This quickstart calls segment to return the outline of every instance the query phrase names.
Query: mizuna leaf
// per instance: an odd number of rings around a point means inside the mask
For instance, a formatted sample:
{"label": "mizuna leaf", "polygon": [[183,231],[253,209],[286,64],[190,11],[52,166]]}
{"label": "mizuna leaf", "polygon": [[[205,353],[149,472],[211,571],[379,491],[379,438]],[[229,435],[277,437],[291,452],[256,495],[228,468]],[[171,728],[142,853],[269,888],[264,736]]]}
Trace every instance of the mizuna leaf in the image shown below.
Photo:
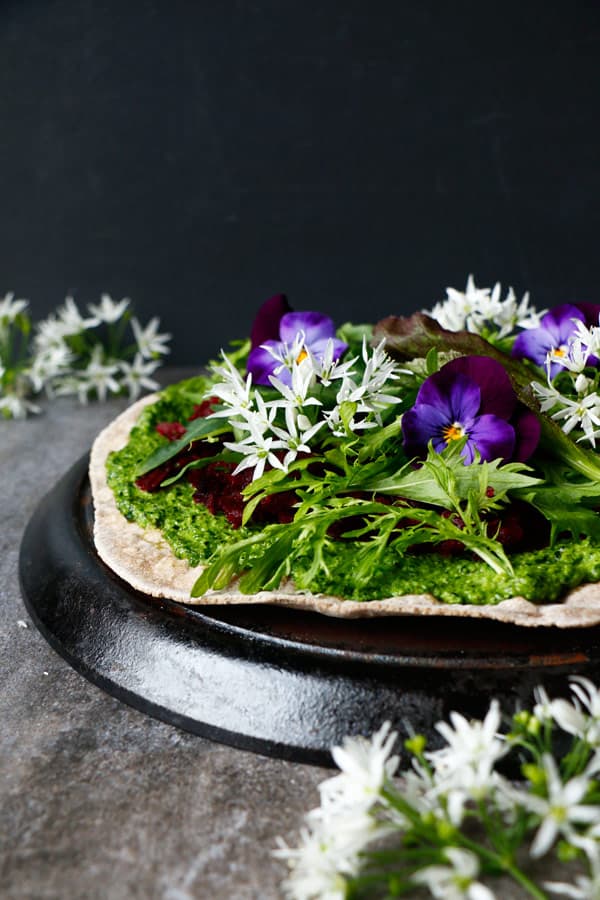
{"label": "mizuna leaf", "polygon": [[450,475],[453,487],[459,499],[466,500],[471,492],[492,487],[495,492],[504,494],[508,491],[529,488],[542,483],[541,479],[526,473],[532,471],[522,464],[511,464],[501,465],[499,460],[468,465],[455,453],[453,457],[433,451],[419,468],[407,465],[394,475],[379,479],[375,478],[369,483],[360,485],[362,489],[370,489],[380,493],[395,495],[417,502],[422,502],[449,508],[455,507],[448,489]]}

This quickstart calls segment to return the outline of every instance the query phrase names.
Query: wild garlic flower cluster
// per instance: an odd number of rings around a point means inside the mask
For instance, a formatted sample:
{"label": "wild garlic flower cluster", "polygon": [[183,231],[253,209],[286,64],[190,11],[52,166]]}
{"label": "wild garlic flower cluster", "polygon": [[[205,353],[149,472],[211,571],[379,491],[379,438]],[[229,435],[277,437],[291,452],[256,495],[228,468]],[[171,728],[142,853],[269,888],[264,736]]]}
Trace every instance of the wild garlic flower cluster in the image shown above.
{"label": "wild garlic flower cluster", "polygon": [[[400,774],[398,756],[393,752],[397,737],[387,722],[371,738],[349,737],[331,752],[340,772],[320,785],[320,806],[308,813],[299,847],[292,847],[280,839],[274,855],[286,861],[289,871],[282,888],[290,900],[340,900],[368,883],[370,898],[409,893],[411,887],[428,889],[431,896],[448,900],[494,900],[493,878],[502,875],[513,879],[524,891],[523,896],[543,898],[551,895],[596,900],[600,895],[600,694],[591,681],[577,676],[571,680],[572,699],[550,699],[543,688],[536,689],[534,711],[521,710],[512,717],[512,730],[501,733],[502,713],[498,701],[493,699],[484,720],[468,720],[457,711],[435,726],[445,745],[428,752],[425,738],[414,734],[404,743],[412,758],[411,766]],[[529,872],[528,862],[551,854],[571,860],[570,881],[536,883]],[[522,782],[510,781],[496,769],[512,755],[514,764],[525,759]],[[554,756],[561,737],[572,742],[568,752]]]}
{"label": "wild garlic flower cluster", "polygon": [[329,341],[323,353],[318,357],[306,344],[303,333],[299,332],[292,346],[271,349],[275,365],[269,378],[270,388],[254,386],[252,372],[243,377],[224,352],[224,364],[213,368],[218,380],[210,386],[210,394],[220,399],[223,405],[213,416],[228,418],[233,428],[235,440],[224,443],[226,448],[243,457],[234,472],[253,469],[253,481],[261,477],[267,465],[286,472],[299,455],[312,453],[328,432],[338,437],[343,437],[382,425],[382,414],[400,400],[394,392],[394,383],[399,377],[400,367],[383,351],[383,343],[371,350],[363,340],[362,354],[344,362],[334,359],[333,339]]}
{"label": "wild garlic flower cluster", "polygon": [[350,879],[358,876],[361,866],[360,856],[365,848],[388,834],[391,820],[386,821],[388,810],[382,807],[382,792],[389,787],[399,764],[399,757],[391,753],[398,736],[387,721],[369,740],[363,737],[346,737],[342,746],[332,748],[332,755],[341,772],[320,785],[321,805],[307,814],[305,827],[301,833],[301,845],[296,848],[288,846],[280,837],[275,855],[288,863],[290,874],[283,884],[285,895],[293,900],[313,900],[326,897],[330,900],[345,900]]}
{"label": "wild garlic flower cluster", "polygon": [[575,438],[579,442],[586,440],[595,449],[597,439],[600,435],[600,396],[598,389],[600,378],[598,367],[600,356],[600,326],[587,324],[577,319],[571,319],[573,331],[561,346],[552,347],[547,353],[545,362],[547,385],[532,381],[533,388],[540,401],[540,409],[559,422],[564,433],[583,432]]}
{"label": "wild garlic flower cluster", "polygon": [[[111,394],[127,393],[131,399],[136,399],[143,389],[154,390],[160,385],[151,377],[161,363],[161,357],[169,352],[168,343],[171,335],[159,333],[159,318],[153,318],[145,327],[131,314],[129,298],[114,302],[108,294],[103,294],[99,304],[87,303],[87,315],[82,313],[72,297],[67,297],[61,306],[47,318],[38,322],[33,329],[26,300],[15,300],[11,293],[0,301],[0,414],[7,418],[25,418],[28,414],[40,411],[30,398],[44,391],[48,396],[76,395],[82,404],[94,397],[103,401]],[[133,345],[126,346],[124,342],[128,325],[133,335]]]}
{"label": "wild garlic flower cluster", "polygon": [[538,327],[542,313],[530,305],[528,291],[519,302],[511,286],[503,300],[501,296],[502,290],[500,283],[496,283],[492,289],[476,287],[473,276],[469,275],[465,291],[461,292],[451,287],[447,288],[447,296],[445,300],[435,304],[428,314],[444,328],[451,331],[465,330],[488,337],[492,335],[500,339],[512,334],[518,328],[526,329]]}
{"label": "wild garlic flower cluster", "polygon": [[447,299],[435,305],[429,314],[450,331],[466,330],[480,335],[493,342],[504,338],[508,343],[503,345],[514,357],[534,362],[540,371],[540,379],[532,373],[532,388],[540,400],[541,410],[559,423],[563,431],[579,442],[585,441],[595,448],[600,432],[600,395],[598,388],[600,377],[600,328],[598,321],[600,306],[588,303],[563,304],[548,311],[537,311],[529,302],[528,292],[518,302],[511,287],[503,300],[500,285],[496,284],[493,289],[476,287],[473,276],[469,276],[464,293],[451,288],[447,288]]}

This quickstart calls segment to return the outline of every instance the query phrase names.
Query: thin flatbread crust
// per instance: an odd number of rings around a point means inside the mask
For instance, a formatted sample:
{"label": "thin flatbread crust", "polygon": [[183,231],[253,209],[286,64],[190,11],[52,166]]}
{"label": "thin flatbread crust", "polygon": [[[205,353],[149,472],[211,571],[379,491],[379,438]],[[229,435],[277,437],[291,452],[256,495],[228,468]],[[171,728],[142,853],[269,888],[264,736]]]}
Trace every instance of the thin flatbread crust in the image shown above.
{"label": "thin flatbread crust", "polygon": [[92,447],[89,472],[95,513],[94,538],[98,554],[113,571],[135,589],[153,597],[170,599],[188,604],[201,605],[253,603],[279,605],[314,611],[331,616],[345,618],[392,616],[445,616],[495,620],[525,626],[589,627],[600,623],[600,584],[583,585],[569,592],[561,602],[538,606],[521,597],[514,597],[493,605],[449,605],[428,594],[413,594],[366,602],[347,600],[332,596],[297,591],[290,581],[275,591],[262,591],[251,596],[235,590],[235,584],[226,590],[210,591],[200,598],[190,598],[192,588],[203,567],[192,568],[185,560],[176,558],[160,532],[155,529],[145,529],[127,520],[118,510],[113,493],[108,485],[105,465],[108,454],[123,447],[143,408],[158,399],[155,393],[137,401],[114,420],[99,434]]}

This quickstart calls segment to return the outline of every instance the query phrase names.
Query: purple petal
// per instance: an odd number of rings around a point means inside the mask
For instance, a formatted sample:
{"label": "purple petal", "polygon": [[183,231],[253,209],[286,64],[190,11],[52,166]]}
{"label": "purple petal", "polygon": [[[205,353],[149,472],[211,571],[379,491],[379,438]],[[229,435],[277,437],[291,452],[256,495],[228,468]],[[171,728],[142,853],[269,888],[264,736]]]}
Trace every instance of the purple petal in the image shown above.
{"label": "purple petal", "polygon": [[433,440],[435,448],[438,452],[446,446],[442,436],[443,428],[450,424],[447,411],[439,406],[425,403],[416,403],[413,407],[404,413],[402,419],[402,428],[404,439],[404,445],[407,453],[422,456],[426,455],[428,442]]}
{"label": "purple petal", "polygon": [[522,407],[512,417],[511,422],[515,431],[515,446],[513,452],[513,457],[516,461],[525,462],[534,452],[538,444],[541,431],[541,425],[539,419],[533,412]]}
{"label": "purple petal", "polygon": [[446,377],[460,373],[468,378],[479,386],[481,394],[479,410],[480,414],[492,414],[502,418],[509,419],[515,408],[517,400],[508,375],[502,364],[489,357],[481,356],[464,356],[447,363],[437,374]]}
{"label": "purple petal", "polygon": [[428,405],[446,409],[450,418],[450,405],[447,393],[445,379],[441,375],[442,369],[440,371],[428,377],[421,386],[416,396],[415,405],[422,403]]}
{"label": "purple petal", "polygon": [[335,338],[335,324],[331,318],[318,312],[309,311],[285,313],[279,324],[279,338],[288,345],[292,344],[298,332],[303,331],[305,335],[305,342],[309,346],[319,339]]}
{"label": "purple petal", "polygon": [[255,348],[269,340],[278,340],[280,323],[283,316],[291,310],[286,295],[282,294],[277,294],[264,302],[259,309],[252,326],[251,333],[251,347]]}
{"label": "purple petal", "polygon": [[446,365],[440,371],[428,377],[423,383],[417,394],[415,405],[423,404],[440,409],[444,412],[445,424],[450,424],[454,421],[474,417],[479,411],[481,396],[479,386],[470,379],[459,373],[455,374],[447,371]]}
{"label": "purple petal", "polygon": [[588,302],[577,302],[574,306],[581,312],[583,313],[586,326],[598,326],[600,319],[600,305]]}
{"label": "purple petal", "polygon": [[475,420],[469,432],[469,439],[468,444],[474,444],[481,457],[482,461],[490,461],[497,458],[510,459],[515,445],[515,430],[509,423],[495,415],[482,415]]}
{"label": "purple petal", "polygon": [[458,373],[453,377],[448,386],[448,397],[450,409],[450,419],[448,425],[458,421],[465,427],[479,412],[481,400],[481,391],[479,385],[464,375]]}
{"label": "purple petal", "polygon": [[[526,358],[531,360],[541,367],[545,364],[546,357],[549,351],[564,346],[575,332],[575,324],[573,320],[585,321],[585,313],[572,304],[564,304],[552,309],[542,317],[539,328],[525,330],[518,335],[513,346],[512,355],[518,358]],[[558,364],[553,364],[550,371],[552,378],[560,368]]]}
{"label": "purple petal", "polygon": [[512,355],[516,358],[521,359],[525,358],[531,360],[541,367],[544,366],[547,354],[555,344],[552,335],[544,328],[537,328],[533,329],[528,329],[522,332],[516,338],[512,350]]}
{"label": "purple petal", "polygon": [[[254,384],[270,385],[269,377],[280,364],[264,346],[258,346],[251,350],[247,362],[247,371],[252,374]],[[273,340],[267,340],[264,345],[275,347],[281,347],[281,342]]]}
{"label": "purple petal", "polygon": [[475,453],[477,449],[475,443],[470,439],[468,439],[462,451],[461,452],[461,456],[467,465],[469,465],[474,462],[475,457]]}
{"label": "purple petal", "polygon": [[567,341],[575,331],[575,326],[573,319],[581,321],[585,321],[585,316],[583,312],[575,306],[571,304],[563,304],[552,309],[541,318],[540,325],[553,336],[554,340],[553,346],[559,346]]}

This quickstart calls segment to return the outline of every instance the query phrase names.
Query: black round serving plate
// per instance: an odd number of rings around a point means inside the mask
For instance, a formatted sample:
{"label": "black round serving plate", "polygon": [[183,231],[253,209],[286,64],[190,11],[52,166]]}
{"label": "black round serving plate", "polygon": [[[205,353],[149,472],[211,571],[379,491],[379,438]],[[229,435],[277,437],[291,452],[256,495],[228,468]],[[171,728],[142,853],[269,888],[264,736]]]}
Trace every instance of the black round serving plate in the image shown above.
{"label": "black round serving plate", "polygon": [[507,712],[531,703],[533,687],[542,682],[550,693],[565,693],[570,675],[579,674],[595,679],[600,671],[600,627],[578,629],[520,628],[490,621],[409,617],[343,620],[291,609],[255,605],[194,607],[149,597],[132,589],[109,569],[97,556],[92,539],[93,513],[87,472],[89,456],[81,458],[39,505],[24,534],[20,556],[21,587],[29,613],[45,638],[76,670],[110,694],[148,714],[195,733],[240,748],[309,763],[330,764],[329,748],[348,734],[370,734],[388,719],[403,737],[412,729],[425,734],[436,744],[435,724],[453,709],[477,718],[485,715],[492,697],[500,697]]}

